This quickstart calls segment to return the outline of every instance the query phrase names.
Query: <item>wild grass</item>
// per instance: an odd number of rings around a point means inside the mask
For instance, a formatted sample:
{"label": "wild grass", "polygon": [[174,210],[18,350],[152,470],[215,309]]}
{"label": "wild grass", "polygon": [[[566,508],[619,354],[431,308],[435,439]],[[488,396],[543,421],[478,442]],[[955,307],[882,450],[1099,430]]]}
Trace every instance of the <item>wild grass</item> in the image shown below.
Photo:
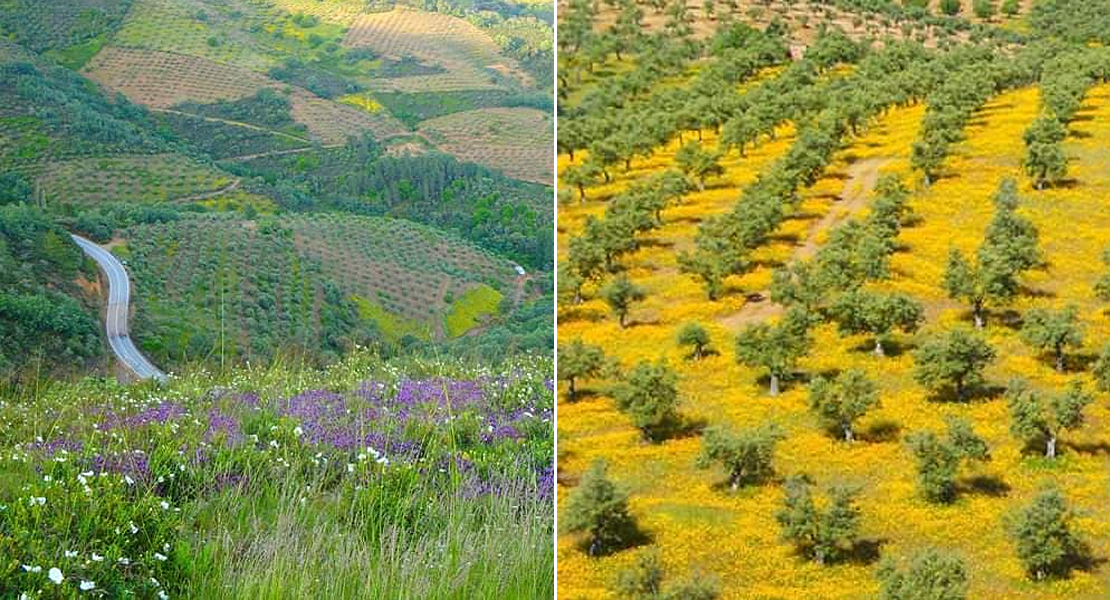
{"label": "wild grass", "polygon": [[127,386],[96,379],[6,391],[0,398],[0,597],[72,598],[98,594],[103,597],[276,598],[539,598],[553,595],[551,476],[552,450],[550,360],[525,357],[511,360],[498,369],[418,358],[384,360],[365,350],[322,372],[280,359],[267,368],[249,368],[216,375],[196,369],[162,387],[151,384]]}

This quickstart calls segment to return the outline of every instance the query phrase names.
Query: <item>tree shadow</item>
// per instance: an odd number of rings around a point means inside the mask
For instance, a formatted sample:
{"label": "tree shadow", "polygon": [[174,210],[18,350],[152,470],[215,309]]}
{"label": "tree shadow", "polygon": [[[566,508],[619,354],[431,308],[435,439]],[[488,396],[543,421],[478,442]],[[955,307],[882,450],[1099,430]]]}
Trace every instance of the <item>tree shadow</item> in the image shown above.
{"label": "tree shadow", "polygon": [[870,424],[868,427],[857,433],[857,439],[870,443],[883,443],[896,442],[899,438],[902,428],[900,424],[890,419],[883,419]]}
{"label": "tree shadow", "polygon": [[1086,139],[1094,137],[1093,134],[1086,131],[1080,130],[1069,130],[1069,136],[1078,139]]}
{"label": "tree shadow", "polygon": [[966,387],[963,398],[958,397],[953,386],[945,386],[933,392],[927,396],[927,401],[938,403],[961,404],[970,404],[974,402],[987,402],[1001,398],[1006,393],[1006,387],[986,383]]}
{"label": "tree shadow", "polygon": [[855,565],[864,566],[870,565],[878,561],[881,555],[882,546],[890,540],[883,538],[871,538],[857,540],[841,562]]}
{"label": "tree shadow", "polygon": [[652,444],[658,444],[665,441],[683,439],[700,436],[708,425],[707,419],[701,418],[695,418],[679,414],[675,417],[664,422],[659,425],[645,430],[645,440]]}
{"label": "tree shadow", "polygon": [[1082,372],[1089,370],[1099,358],[1099,354],[1078,352],[1069,354],[1065,356],[1065,370],[1070,371]]}
{"label": "tree shadow", "polygon": [[[890,358],[894,358],[899,357],[917,347],[911,342],[888,339],[883,344],[884,353],[883,357]],[[874,354],[875,343],[872,338],[861,342],[852,347],[852,350],[857,352]],[[883,358],[877,356],[875,358]]]}
{"label": "tree shadow", "polygon": [[571,305],[573,306],[559,306],[559,317],[560,321],[585,321],[593,323],[599,322],[605,319],[608,313],[602,310]]}
{"label": "tree shadow", "polygon": [[[781,267],[785,264],[782,260],[766,258],[752,259],[749,264],[753,269],[758,268],[775,269]],[[792,237],[796,238],[796,236],[783,236],[786,237]]]}
{"label": "tree shadow", "polygon": [[957,482],[957,495],[968,494],[984,495],[989,497],[998,498],[1007,496],[1012,489],[1010,485],[996,475],[977,475]]}
{"label": "tree shadow", "polygon": [[696,352],[692,351],[683,357],[685,360],[694,362],[696,363],[711,357],[720,356],[720,352],[714,348],[710,347],[704,347],[700,358],[696,358]]}
{"label": "tree shadow", "polygon": [[1065,442],[1060,445],[1065,446],[1080,454],[1095,455],[1110,455],[1110,442],[1102,441],[1096,442]]}
{"label": "tree shadow", "polygon": [[1024,321],[1021,313],[1013,309],[1007,309],[1000,311],[994,311],[990,316],[994,316],[994,321],[1005,327],[1014,331],[1020,330],[1024,323]]}
{"label": "tree shadow", "polygon": [[1018,292],[1020,295],[1031,298],[1051,299],[1057,297],[1056,293],[1050,290],[1039,289],[1031,288],[1025,285],[1019,285]]}
{"label": "tree shadow", "polygon": [[630,518],[627,523],[622,524],[614,531],[610,532],[618,541],[600,546],[597,551],[592,554],[590,552],[591,541],[589,536],[584,536],[575,544],[578,548],[592,558],[607,557],[622,551],[641,546],[652,544],[655,538],[641,528]]}
{"label": "tree shadow", "polygon": [[642,238],[637,242],[640,249],[645,248],[673,248],[675,244],[671,241],[664,240],[656,238]]}
{"label": "tree shadow", "polygon": [[598,398],[603,395],[600,391],[590,388],[586,388],[579,386],[573,398],[568,395],[564,395],[564,403],[571,404],[576,404]]}

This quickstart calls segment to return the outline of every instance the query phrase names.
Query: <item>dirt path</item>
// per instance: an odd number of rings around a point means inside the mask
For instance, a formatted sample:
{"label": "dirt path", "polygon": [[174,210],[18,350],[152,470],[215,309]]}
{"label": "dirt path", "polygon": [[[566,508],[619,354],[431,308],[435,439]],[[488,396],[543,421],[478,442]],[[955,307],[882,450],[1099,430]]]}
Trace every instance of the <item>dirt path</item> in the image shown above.
{"label": "dirt path", "polygon": [[189,202],[206,200],[226,193],[236,189],[241,185],[241,180],[236,180],[223,188],[209,192],[192,196],[172,199],[172,202]]}
{"label": "dirt path", "polygon": [[272,151],[254,154],[230,157],[225,158],[220,160],[242,161],[251,160],[264,157],[292,154],[307,152],[319,149],[330,149],[342,147],[345,144],[328,144],[330,145],[313,146],[298,148]]}
{"label": "dirt path", "polygon": [[308,144],[312,144],[311,140],[290,134],[266,128],[248,123],[198,115],[191,113],[171,109],[149,108],[153,112],[171,114],[189,117],[210,122],[215,122],[270,133],[270,134],[294,140]]}
{"label": "dirt path", "polygon": [[[855,162],[848,167],[846,181],[838,200],[829,209],[823,217],[814,224],[801,244],[797,246],[793,254],[794,260],[804,260],[812,258],[820,247],[822,237],[830,230],[846,221],[866,206],[869,195],[877,183],[881,168],[890,162],[892,158],[870,158]],[[770,301],[770,292],[765,290],[747,294],[747,301],[739,311],[718,319],[720,324],[731,330],[736,330],[749,323],[762,321],[781,314],[783,307]]]}

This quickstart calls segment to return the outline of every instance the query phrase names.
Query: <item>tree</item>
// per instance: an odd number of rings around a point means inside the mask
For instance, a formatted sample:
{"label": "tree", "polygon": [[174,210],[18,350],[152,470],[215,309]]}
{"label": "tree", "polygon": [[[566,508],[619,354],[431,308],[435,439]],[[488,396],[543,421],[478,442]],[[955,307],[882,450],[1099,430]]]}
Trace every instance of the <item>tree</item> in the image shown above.
{"label": "tree", "polygon": [[977,460],[981,461],[990,459],[989,449],[985,441],[974,433],[969,421],[955,418],[948,418],[948,439],[943,439],[931,431],[919,431],[908,436],[907,442],[916,460],[921,493],[929,502],[948,503],[955,499],[956,479],[961,462],[965,460]]}
{"label": "tree", "polygon": [[967,388],[981,382],[983,369],[995,359],[996,353],[983,338],[962,327],[958,327],[944,334],[938,335],[925,342],[914,355],[916,381],[922,385],[935,389],[945,385],[953,385],[957,400],[964,400]]}
{"label": "tree", "polygon": [[1092,374],[1096,380],[1097,388],[1101,391],[1106,392],[1110,391],[1110,343],[1107,343],[1102,349],[1098,358],[1092,368]]}
{"label": "tree", "polygon": [[799,552],[821,564],[834,562],[843,558],[854,548],[857,539],[860,516],[859,510],[854,504],[854,492],[844,487],[833,487],[830,491],[829,506],[824,510],[819,509],[814,502],[810,489],[813,483],[805,476],[791,476],[784,485],[786,493],[783,508],[777,513],[776,517],[783,530],[783,538],[793,543]]}
{"label": "tree", "polygon": [[[1099,278],[1096,283],[1094,289],[1097,298],[1104,301],[1110,301],[1110,269]],[[1109,269],[1110,267],[1110,248],[1106,248],[1103,252],[1102,257],[1102,261]]]}
{"label": "tree", "polygon": [[940,10],[945,14],[951,16],[958,15],[962,9],[961,0],[941,0],[939,6]]}
{"label": "tree", "polygon": [[626,327],[626,319],[632,303],[642,301],[645,297],[644,290],[631,282],[623,272],[601,290],[601,295],[614,313],[618,316],[620,328]]}
{"label": "tree", "polygon": [[561,175],[562,182],[578,189],[580,202],[584,202],[587,198],[586,193],[586,188],[596,184],[601,173],[601,170],[595,163],[587,162],[580,165],[574,165],[566,167]]}
{"label": "tree", "polygon": [[750,324],[738,334],[736,341],[737,361],[750,367],[767,369],[770,377],[769,392],[771,396],[778,396],[780,380],[790,376],[799,358],[807,352],[812,342],[808,329],[808,315],[798,309],[790,309],[779,323],[772,325],[765,323]]}
{"label": "tree", "polygon": [[996,10],[993,0],[975,0],[973,4],[973,10],[976,17],[985,20],[990,20],[995,14]]}
{"label": "tree", "polygon": [[664,572],[658,548],[653,546],[637,555],[634,566],[619,573],[616,587],[621,596],[626,598],[652,600],[657,599],[662,592],[662,587]]}
{"label": "tree", "polygon": [[1004,0],[1001,6],[1002,13],[1009,17],[1012,17],[1016,15],[1020,12],[1020,0]]}
{"label": "tree", "polygon": [[824,301],[826,286],[819,271],[812,262],[798,261],[786,266],[775,269],[772,273],[772,279],[770,287],[770,295],[773,302],[789,307],[796,306],[804,310],[812,312],[816,311]]}
{"label": "tree", "polygon": [[882,584],[880,600],[963,600],[967,597],[968,579],[968,570],[961,558],[929,548],[913,556],[905,570],[900,570],[892,559],[887,559],[880,565],[878,576]]}
{"label": "tree", "polygon": [[1084,553],[1083,544],[1071,529],[1072,513],[1060,491],[1054,488],[1048,488],[1041,491],[1032,502],[1018,514],[1012,534],[1015,540],[1017,554],[1029,574],[1037,580],[1042,580],[1049,576],[1066,576],[1075,560]]}
{"label": "tree", "polygon": [[859,290],[855,290],[841,295],[833,310],[838,320],[841,333],[857,334],[864,333],[874,336],[874,353],[878,356],[885,356],[884,340],[892,330],[899,329],[906,333],[914,333],[924,320],[924,311],[920,304],[905,294],[886,294]]}
{"label": "tree", "polygon": [[719,463],[728,471],[730,488],[734,491],[743,485],[752,485],[764,482],[773,475],[773,460],[776,443],[785,437],[775,426],[765,426],[747,430],[737,433],[723,426],[712,426],[706,430],[702,440],[702,448],[696,463],[697,467],[703,469],[708,468],[715,463]]}
{"label": "tree", "polygon": [[819,417],[823,426],[831,430],[835,429],[843,436],[845,441],[851,442],[854,438],[853,426],[856,421],[872,409],[879,406],[879,400],[875,384],[867,378],[865,373],[858,369],[850,369],[840,374],[834,381],[821,376],[816,377],[810,385],[809,406]]}
{"label": "tree", "polygon": [[993,198],[996,209],[995,213],[987,228],[982,245],[979,250],[979,260],[981,264],[988,265],[994,261],[998,263],[994,268],[1012,278],[1027,270],[1039,267],[1044,261],[1038,246],[1039,234],[1033,223],[1015,212],[1020,202],[1016,180],[1007,177],[1001,183]]}
{"label": "tree", "polygon": [[647,361],[640,361],[627,375],[624,382],[616,387],[613,394],[619,408],[630,415],[635,426],[640,429],[647,439],[656,439],[669,426],[674,424],[678,419],[676,410],[679,403],[677,388],[677,376],[665,361],[661,360],[654,363]]}
{"label": "tree", "polygon": [[993,290],[1005,290],[1009,287],[996,287],[991,284],[997,282],[992,273],[984,273],[983,269],[978,266],[973,266],[957,248],[951,248],[949,254],[943,278],[943,285],[950,299],[966,301],[971,304],[974,322],[977,329],[985,326],[986,304]]}
{"label": "tree", "polygon": [[603,459],[597,459],[583,477],[579,486],[570,493],[560,524],[565,533],[581,533],[586,535],[585,544],[588,556],[598,556],[627,547],[639,539],[640,535],[636,522],[629,512],[626,493],[615,486],[606,476],[607,465]]}
{"label": "tree", "polygon": [[0,206],[8,204],[15,204],[23,202],[32,202],[33,190],[31,183],[21,174],[14,172],[5,172],[0,174]]}
{"label": "tree", "polygon": [[1021,337],[1024,342],[1037,349],[1051,351],[1055,360],[1055,367],[1058,372],[1063,372],[1065,367],[1065,347],[1080,348],[1084,342],[1082,328],[1078,321],[1077,309],[1072,305],[1060,311],[1052,311],[1044,309],[1032,309],[1026,314],[1021,331]]}
{"label": "tree", "polygon": [[617,578],[616,587],[621,597],[636,600],[715,600],[719,595],[719,584],[716,579],[703,576],[693,576],[680,579],[664,588],[665,572],[658,548],[652,547],[637,556],[635,564],[630,568],[621,571]]}
{"label": "tree", "polygon": [[568,396],[572,402],[576,397],[576,383],[579,379],[599,376],[606,363],[604,352],[600,347],[583,343],[581,339],[576,339],[568,345],[560,345],[557,352],[558,368],[558,378],[568,383]]}
{"label": "tree", "polygon": [[696,360],[700,360],[705,354],[709,347],[710,340],[708,332],[699,324],[695,322],[685,324],[678,334],[677,340],[680,345],[687,346],[693,346],[693,350],[692,357]]}
{"label": "tree", "polygon": [[697,180],[700,191],[704,191],[706,179],[711,176],[719,176],[724,173],[724,169],[719,163],[719,155],[714,152],[709,152],[703,149],[699,142],[689,142],[681,147],[676,153],[675,160],[684,173]]}
{"label": "tree", "polygon": [[1011,415],[1010,429],[1013,436],[1026,444],[1042,443],[1045,449],[1044,456],[1049,459],[1056,457],[1058,436],[1065,430],[1073,430],[1082,426],[1084,419],[1083,411],[1093,400],[1093,396],[1084,390],[1080,381],[1073,381],[1063,393],[1054,394],[1046,398],[1045,394],[1034,389],[1026,381],[1018,379],[1010,383],[1006,395]]}
{"label": "tree", "polygon": [[734,241],[737,233],[730,219],[719,217],[713,217],[706,220],[700,225],[696,241],[696,248],[691,252],[682,252],[677,256],[681,272],[693,275],[702,281],[710,301],[716,301],[723,290],[725,277],[744,268],[747,263],[747,249],[738,246]]}
{"label": "tree", "polygon": [[1045,115],[1035,120],[1025,134],[1026,153],[1023,162],[1026,173],[1033,178],[1037,190],[1043,190],[1046,185],[1058,183],[1066,176],[1068,161],[1061,144],[1066,135],[1066,129],[1055,116]]}

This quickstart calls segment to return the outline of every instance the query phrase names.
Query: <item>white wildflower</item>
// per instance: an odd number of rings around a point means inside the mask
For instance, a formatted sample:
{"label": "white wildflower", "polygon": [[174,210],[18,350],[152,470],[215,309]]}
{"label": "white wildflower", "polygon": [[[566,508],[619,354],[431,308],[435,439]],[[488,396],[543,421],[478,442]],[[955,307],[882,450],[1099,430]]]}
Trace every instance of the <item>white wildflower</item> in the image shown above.
{"label": "white wildflower", "polygon": [[160,502],[160,505],[162,509],[167,510],[170,508],[170,504],[166,501],[164,500]]}
{"label": "white wildflower", "polygon": [[164,555],[158,552],[154,553],[154,558],[160,561],[166,561],[167,557]]}
{"label": "white wildflower", "polygon": [[61,571],[56,567],[50,569],[48,573],[48,577],[51,581],[57,585],[62,583],[64,577]]}
{"label": "white wildflower", "polygon": [[87,591],[92,590],[96,587],[95,582],[91,581],[82,580],[79,584],[79,589],[82,591]]}
{"label": "white wildflower", "polygon": [[41,572],[42,569],[41,566],[21,565],[24,571],[35,573]]}
{"label": "white wildflower", "polygon": [[95,562],[100,562],[104,560],[104,557],[94,552],[91,555],[91,560]]}

